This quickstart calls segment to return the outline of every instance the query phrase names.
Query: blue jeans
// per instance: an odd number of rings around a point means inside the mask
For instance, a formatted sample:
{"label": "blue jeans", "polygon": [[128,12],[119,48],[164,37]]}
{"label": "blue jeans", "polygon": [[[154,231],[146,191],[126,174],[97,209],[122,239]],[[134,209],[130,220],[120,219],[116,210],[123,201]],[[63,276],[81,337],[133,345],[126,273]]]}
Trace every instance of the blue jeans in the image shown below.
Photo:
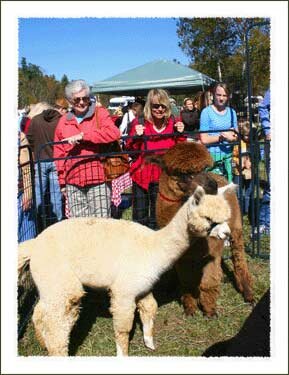
{"label": "blue jeans", "polygon": [[265,226],[265,228],[269,230],[270,228],[270,195],[271,197],[270,188],[270,142],[266,141],[264,146],[265,164],[266,171],[267,177],[267,183],[263,193],[263,197],[261,201],[261,204],[259,214],[259,224],[261,227],[261,225]]}
{"label": "blue jeans", "polygon": [[[51,209],[51,212],[48,213],[50,223],[62,220],[63,216],[62,201],[62,195],[60,189],[56,167],[54,162],[40,162],[40,175],[39,177],[38,163],[35,164],[35,186],[36,200],[37,210],[41,216],[43,212],[41,205],[44,204],[45,214],[46,216],[46,208]],[[43,198],[43,203],[41,198],[40,181],[40,177],[41,178]],[[49,201],[47,204],[47,194],[49,191]]]}
{"label": "blue jeans", "polygon": [[268,189],[269,190],[266,189],[263,194],[263,199],[262,197],[261,204],[259,214],[259,225],[265,226],[265,228],[269,230],[270,228],[270,190]]}
{"label": "blue jeans", "polygon": [[132,186],[133,196],[133,202],[132,200],[133,211],[132,215],[133,217],[133,221],[137,222],[148,227],[152,229],[157,229],[156,216],[156,202],[158,191],[158,183],[150,183],[147,191],[137,184],[138,183],[133,182],[133,188]]}
{"label": "blue jeans", "polygon": [[[242,178],[242,189],[241,198],[240,200],[239,187],[237,189],[237,194],[238,198],[241,203],[241,210],[243,214],[248,214],[251,200],[252,190],[252,181],[251,179],[245,180],[247,179]],[[233,180],[235,184],[240,185],[241,179],[239,175],[234,175]]]}
{"label": "blue jeans", "polygon": [[32,209],[30,209],[26,211],[23,210],[22,203],[23,192],[21,192],[18,196],[17,202],[18,208],[18,243],[31,239],[36,237],[36,231],[35,216]]}

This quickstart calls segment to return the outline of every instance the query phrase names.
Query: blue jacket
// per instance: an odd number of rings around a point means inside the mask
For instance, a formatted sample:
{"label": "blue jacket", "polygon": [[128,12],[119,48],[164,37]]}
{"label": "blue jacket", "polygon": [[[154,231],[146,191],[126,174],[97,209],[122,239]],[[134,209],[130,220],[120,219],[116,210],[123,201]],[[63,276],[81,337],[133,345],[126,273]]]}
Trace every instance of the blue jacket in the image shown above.
{"label": "blue jacket", "polygon": [[260,104],[258,109],[260,118],[261,126],[265,134],[266,135],[270,134],[271,130],[270,115],[270,89],[268,89],[265,94],[263,101]]}

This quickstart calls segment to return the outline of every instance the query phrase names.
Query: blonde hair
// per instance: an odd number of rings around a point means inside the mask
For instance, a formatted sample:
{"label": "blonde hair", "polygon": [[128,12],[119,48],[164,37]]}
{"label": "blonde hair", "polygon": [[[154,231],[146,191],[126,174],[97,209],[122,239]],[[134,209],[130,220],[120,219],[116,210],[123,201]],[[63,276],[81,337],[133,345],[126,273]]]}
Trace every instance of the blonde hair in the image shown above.
{"label": "blonde hair", "polygon": [[28,117],[31,119],[37,115],[41,113],[45,110],[47,109],[51,109],[52,107],[46,102],[38,102],[38,103],[30,105],[30,110],[27,116]]}
{"label": "blonde hair", "polygon": [[192,98],[190,97],[186,97],[183,101],[183,105],[185,106],[187,102],[188,101],[192,101],[192,103],[194,103]]}
{"label": "blonde hair", "polygon": [[212,100],[213,93],[209,90],[203,92],[202,93],[200,97],[200,110],[201,110],[206,107],[213,103],[213,98]]}
{"label": "blonde hair", "polygon": [[226,106],[229,106],[230,98],[230,96],[231,94],[227,84],[223,82],[220,82],[216,84],[213,88],[213,97],[214,99],[212,100],[215,100],[216,91],[218,87],[221,87],[225,92],[227,96],[227,99]]}
{"label": "blonde hair", "polygon": [[162,104],[166,106],[165,117],[166,121],[171,115],[171,105],[168,94],[165,90],[161,89],[151,89],[148,93],[146,102],[144,108],[144,116],[148,121],[152,121],[153,116],[152,115],[151,109],[152,99],[155,97],[159,98],[158,99],[160,104]]}
{"label": "blonde hair", "polygon": [[113,115],[122,116],[123,114],[122,108],[120,107],[118,107],[118,109],[117,107],[113,113]]}
{"label": "blonde hair", "polygon": [[241,135],[244,136],[248,136],[250,132],[250,122],[248,120],[244,120],[243,119],[239,120],[239,130]]}
{"label": "blonde hair", "polygon": [[68,109],[69,105],[68,101],[64,98],[60,98],[56,100],[55,103],[55,107],[59,109],[60,108]]}

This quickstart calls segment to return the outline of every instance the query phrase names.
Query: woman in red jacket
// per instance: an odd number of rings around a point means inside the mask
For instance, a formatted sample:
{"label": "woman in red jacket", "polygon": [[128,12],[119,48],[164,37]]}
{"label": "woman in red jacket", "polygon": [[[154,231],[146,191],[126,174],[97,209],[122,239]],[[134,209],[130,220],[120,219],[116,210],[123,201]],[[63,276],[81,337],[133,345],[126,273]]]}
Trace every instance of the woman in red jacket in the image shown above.
{"label": "woman in red jacket", "polygon": [[[168,94],[165,90],[159,89],[153,89],[149,91],[144,109],[144,121],[140,121],[141,117],[133,119],[129,136],[138,136],[127,140],[127,150],[152,150],[154,154],[163,152],[177,143],[186,139],[171,133],[182,133],[185,125],[181,122],[175,122],[174,116],[171,116],[171,107]],[[161,171],[159,167],[153,164],[147,164],[145,160],[146,152],[136,153],[136,159],[131,163],[130,174],[133,181],[133,220],[149,227],[153,229],[157,228],[155,216],[155,204],[158,191],[158,184]],[[164,136],[167,134],[171,134],[171,136]],[[160,149],[164,151],[155,151]]]}
{"label": "woman in red jacket", "polygon": [[62,192],[66,192],[68,201],[69,213],[71,217],[85,216],[110,217],[111,195],[111,187],[105,180],[104,171],[101,162],[95,155],[101,152],[101,144],[112,142],[120,138],[120,131],[114,124],[107,110],[90,101],[90,89],[84,80],[76,80],[71,82],[66,86],[65,91],[66,97],[73,109],[65,115],[61,117],[56,128],[54,142],[68,141],[64,143],[59,143],[54,145],[54,158],[63,158],[56,161],[59,182]]}

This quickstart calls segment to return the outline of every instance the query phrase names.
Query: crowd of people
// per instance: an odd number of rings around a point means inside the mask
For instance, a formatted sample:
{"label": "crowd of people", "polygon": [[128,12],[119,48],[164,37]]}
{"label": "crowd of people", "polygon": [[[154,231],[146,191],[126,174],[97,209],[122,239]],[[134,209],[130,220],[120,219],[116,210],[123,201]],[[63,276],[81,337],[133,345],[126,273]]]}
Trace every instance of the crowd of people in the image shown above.
{"label": "crowd of people", "polygon": [[[230,107],[230,93],[226,83],[217,83],[213,89],[183,99],[181,111],[176,111],[176,101],[169,97],[168,92],[162,89],[153,89],[149,91],[145,100],[137,100],[125,109],[119,108],[112,114],[96,100],[92,100],[90,89],[87,83],[81,79],[69,82],[65,89],[65,98],[60,98],[52,105],[43,102],[32,105],[26,115],[22,113],[19,117],[19,144],[29,145],[32,151],[33,159],[29,165],[35,166],[35,173],[29,173],[34,179],[37,219],[31,220],[32,202],[31,190],[24,198],[23,190],[19,189],[18,199],[19,217],[18,242],[29,239],[22,235],[24,221],[30,225],[30,239],[45,227],[41,220],[48,214],[42,210],[48,198],[49,204],[49,224],[59,221],[66,217],[92,216],[99,217],[109,217],[113,215],[111,211],[112,183],[107,181],[101,157],[97,156],[103,154],[104,146],[116,141],[130,156],[129,180],[132,187],[132,216],[133,220],[156,230],[155,207],[161,168],[147,162],[145,156],[150,153],[160,153],[178,143],[192,140],[206,145],[214,161],[213,172],[224,175],[228,180],[238,183],[244,191],[243,213],[248,213],[252,193],[251,174],[251,164],[249,148],[249,128],[247,119],[237,120],[237,115],[234,109]],[[270,126],[268,132],[268,99],[260,107],[260,118],[266,134],[266,164],[268,176],[270,176],[269,156]],[[260,223],[268,229],[270,193],[270,184],[263,195],[263,205],[260,211]],[[32,185],[33,181],[24,180],[23,151],[19,155],[20,171],[19,180]],[[241,151],[241,166],[239,157]],[[240,136],[241,142],[237,145]],[[32,223],[35,227],[31,230]]]}

